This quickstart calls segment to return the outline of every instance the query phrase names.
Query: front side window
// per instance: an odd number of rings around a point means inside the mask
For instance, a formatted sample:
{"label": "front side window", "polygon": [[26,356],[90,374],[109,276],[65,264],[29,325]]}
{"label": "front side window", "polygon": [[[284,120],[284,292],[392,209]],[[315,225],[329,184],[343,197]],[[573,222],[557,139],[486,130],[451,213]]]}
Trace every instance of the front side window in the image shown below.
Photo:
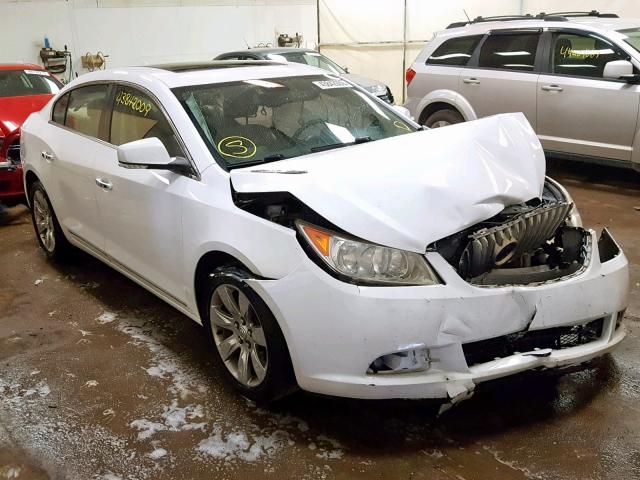
{"label": "front side window", "polygon": [[153,100],[147,95],[136,89],[119,85],[116,89],[110,131],[110,144],[119,145],[142,139],[156,137],[163,143],[171,157],[184,156],[174,132],[164,114]]}
{"label": "front side window", "polygon": [[488,68],[519,71],[534,71],[535,59],[539,37],[539,33],[518,33],[516,34],[493,34],[489,35],[481,48],[479,62],[479,67],[484,68]]}
{"label": "front side window", "polygon": [[[107,101],[108,85],[103,84],[76,88],[70,92],[64,125],[79,132],[92,137],[99,138],[100,125],[103,113],[107,106]],[[53,111],[58,115],[61,113]]]}
{"label": "front side window", "polygon": [[181,87],[173,90],[203,138],[216,158],[223,159],[226,166],[231,167],[272,161],[304,155],[324,150],[411,133],[416,130],[412,123],[343,80],[329,75],[306,76],[238,81],[229,83]]}
{"label": "front side window", "polygon": [[433,65],[466,66],[472,55],[483,35],[476,35],[474,36],[459,37],[450,39],[441,44],[427,59],[426,64]]}
{"label": "front side window", "polygon": [[593,36],[568,33],[556,33],[553,38],[552,61],[552,73],[567,75],[586,77],[603,78],[604,67],[607,62],[617,60],[626,60],[628,57],[610,43]]}
{"label": "front side window", "polygon": [[279,60],[282,56],[286,61],[291,62],[305,64],[325,70],[331,73],[340,75],[346,73],[344,69],[328,58],[317,52],[303,52],[298,51],[294,52],[288,52],[277,54],[270,54],[269,59]]}
{"label": "front side window", "polygon": [[42,95],[52,95],[57,93],[60,89],[62,85],[53,77],[48,72],[39,70],[0,70],[0,97],[12,97]]}
{"label": "front side window", "polygon": [[632,46],[636,51],[640,52],[640,28],[634,28],[630,29],[619,30],[618,32],[626,36],[625,42]]}

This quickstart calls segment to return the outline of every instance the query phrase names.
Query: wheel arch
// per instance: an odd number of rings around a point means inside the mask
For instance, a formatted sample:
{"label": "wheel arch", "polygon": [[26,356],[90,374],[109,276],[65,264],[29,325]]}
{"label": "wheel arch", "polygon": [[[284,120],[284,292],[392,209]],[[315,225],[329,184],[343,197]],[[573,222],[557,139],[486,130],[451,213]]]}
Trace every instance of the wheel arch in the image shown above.
{"label": "wheel arch", "polygon": [[428,116],[440,110],[447,109],[454,109],[461,114],[465,121],[474,120],[478,118],[471,104],[460,94],[451,90],[446,90],[442,89],[433,91],[424,97],[420,102],[417,110],[420,112],[418,120],[422,125]]}
{"label": "wheel arch", "polygon": [[204,302],[203,296],[205,289],[205,280],[216,268],[228,266],[234,266],[243,268],[259,278],[262,278],[256,273],[258,269],[242,256],[242,255],[225,251],[221,249],[212,249],[201,255],[197,263],[193,276],[194,294],[199,317],[202,323],[204,316]]}
{"label": "wheel arch", "polygon": [[30,203],[29,192],[32,185],[36,182],[40,180],[37,174],[32,170],[30,169],[25,172],[24,177],[24,181],[25,195],[28,203],[31,207]]}

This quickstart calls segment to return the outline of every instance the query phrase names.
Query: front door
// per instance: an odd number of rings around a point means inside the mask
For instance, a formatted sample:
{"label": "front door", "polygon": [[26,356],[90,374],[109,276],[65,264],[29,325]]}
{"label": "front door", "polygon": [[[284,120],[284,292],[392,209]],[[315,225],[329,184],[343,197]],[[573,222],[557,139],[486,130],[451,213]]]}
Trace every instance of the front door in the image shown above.
{"label": "front door", "polygon": [[[106,252],[112,259],[173,300],[182,304],[186,302],[185,282],[182,276],[182,193],[193,180],[178,174],[162,170],[126,169],[118,165],[117,151],[114,147],[109,158],[102,158],[95,165],[100,186],[96,187],[100,218],[105,236]],[[109,134],[109,142],[116,146],[140,139],[156,137],[161,140],[172,157],[185,155],[169,122],[155,100],[140,90],[125,85],[116,85]]]}
{"label": "front door", "polygon": [[638,112],[640,101],[640,86],[632,85],[623,81],[603,78],[605,63],[615,60],[628,60],[628,55],[608,41],[591,34],[567,31],[556,31],[552,36],[549,73],[541,74],[538,80],[538,134],[544,149],[566,153],[631,161],[633,140],[637,127]]}
{"label": "front door", "polygon": [[479,52],[467,68],[461,70],[458,81],[458,90],[471,104],[478,117],[484,117],[501,113],[522,112],[535,129],[536,123],[536,89],[538,74],[536,64],[539,40],[541,36],[539,30],[505,30],[503,31],[492,31],[481,44]]}

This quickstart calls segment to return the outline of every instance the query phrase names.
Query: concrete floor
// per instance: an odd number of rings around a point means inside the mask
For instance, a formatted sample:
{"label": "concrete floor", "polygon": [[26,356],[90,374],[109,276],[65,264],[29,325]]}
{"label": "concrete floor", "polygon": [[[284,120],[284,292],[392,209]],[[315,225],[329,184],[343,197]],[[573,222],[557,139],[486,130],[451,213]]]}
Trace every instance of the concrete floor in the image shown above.
{"label": "concrete floor", "polygon": [[640,479],[640,210],[640,174],[574,165],[552,165],[551,173],[568,187],[580,208],[585,224],[598,229],[607,224],[631,261],[631,301],[626,320],[629,336],[615,353],[599,361],[594,368],[562,377],[558,382],[544,376],[492,384],[458,407],[437,418],[434,406],[426,402],[367,402],[321,397],[301,392],[266,410],[232,393],[208,359],[211,355],[199,326],[106,266],[81,253],[71,266],[49,264],[38,250],[28,221],[0,229],[0,478],[41,479],[295,478],[504,479]]}

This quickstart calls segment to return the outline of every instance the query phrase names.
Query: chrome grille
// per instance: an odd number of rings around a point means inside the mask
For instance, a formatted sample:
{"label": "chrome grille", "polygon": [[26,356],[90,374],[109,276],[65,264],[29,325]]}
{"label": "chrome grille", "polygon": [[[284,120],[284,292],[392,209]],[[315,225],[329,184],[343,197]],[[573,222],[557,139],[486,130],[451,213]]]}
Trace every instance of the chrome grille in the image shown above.
{"label": "chrome grille", "polygon": [[504,223],[493,227],[481,229],[469,235],[469,242],[460,259],[460,273],[467,278],[477,276],[497,266],[501,266],[518,257],[539,247],[553,236],[561,224],[567,217],[572,207],[571,203],[562,202],[541,206],[535,209],[519,215]]}

